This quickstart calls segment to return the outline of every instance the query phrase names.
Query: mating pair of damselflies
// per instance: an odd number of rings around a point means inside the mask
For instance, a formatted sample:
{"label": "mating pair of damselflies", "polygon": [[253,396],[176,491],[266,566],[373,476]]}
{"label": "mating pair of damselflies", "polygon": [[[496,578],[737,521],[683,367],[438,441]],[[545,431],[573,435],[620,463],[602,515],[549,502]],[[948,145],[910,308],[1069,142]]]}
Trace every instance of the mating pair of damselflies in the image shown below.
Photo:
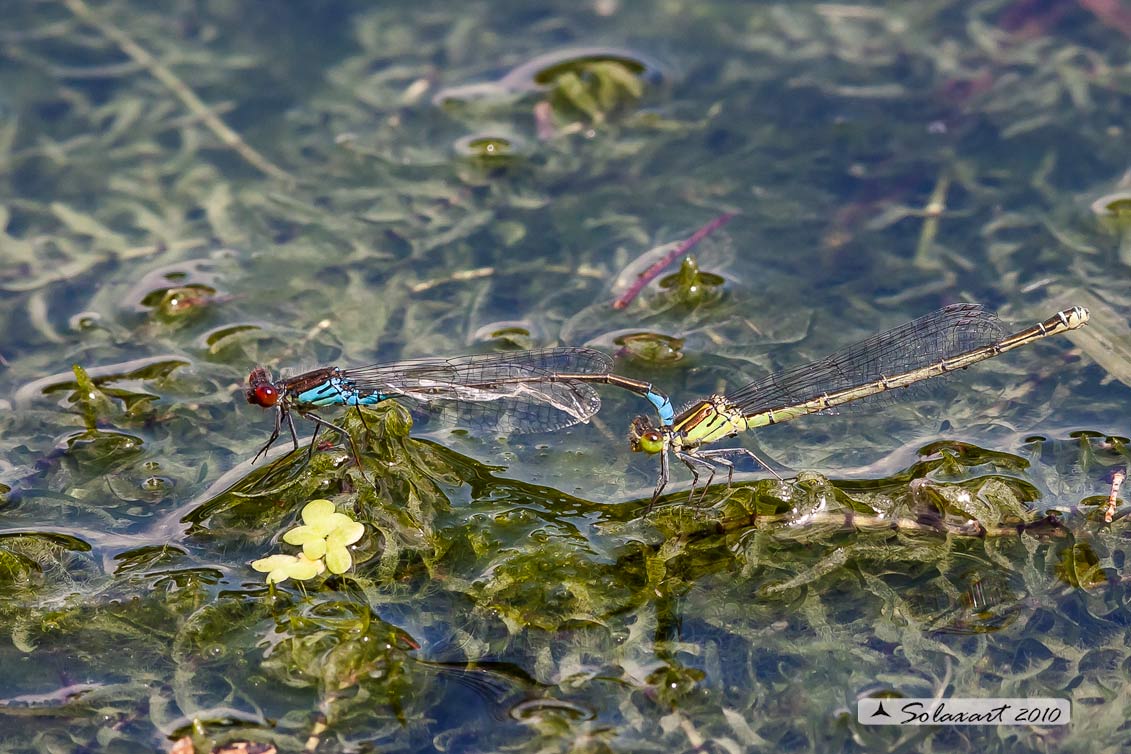
{"label": "mating pair of damselflies", "polygon": [[728,485],[733,477],[732,455],[756,455],[744,448],[709,449],[704,446],[746,431],[878,396],[961,369],[1051,335],[1082,327],[1089,319],[1084,307],[1069,308],[1024,330],[1008,335],[997,317],[977,304],[954,304],[860,342],[810,364],[771,375],[730,392],[694,401],[676,416],[666,395],[647,383],[613,374],[610,357],[587,348],[558,348],[447,359],[430,359],[346,369],[328,367],[274,382],[267,371],[259,367],[249,375],[248,402],[277,409],[274,430],[261,455],[278,439],[285,420],[297,451],[298,443],[291,411],[312,420],[316,427],[311,449],[320,427],[340,428],[318,417],[313,410],[327,406],[365,406],[392,398],[414,401],[425,410],[468,424],[518,432],[549,430],[587,421],[601,406],[592,384],[610,384],[644,396],[659,413],[659,425],[642,416],[631,422],[630,438],[632,450],[660,455],[661,470],[651,501],[657,500],[669,481],[669,451],[686,464],[693,475],[693,492],[703,470],[708,470],[707,486],[720,466],[728,470]]}

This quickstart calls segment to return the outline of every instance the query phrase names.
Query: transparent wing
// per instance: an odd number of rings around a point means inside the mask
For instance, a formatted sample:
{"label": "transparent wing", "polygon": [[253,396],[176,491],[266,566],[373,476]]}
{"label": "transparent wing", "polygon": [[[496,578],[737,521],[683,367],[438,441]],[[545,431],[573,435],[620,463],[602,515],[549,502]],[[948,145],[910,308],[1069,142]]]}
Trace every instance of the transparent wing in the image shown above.
{"label": "transparent wing", "polygon": [[[727,394],[727,400],[749,415],[810,401],[827,393],[859,386],[919,368],[998,341],[1006,331],[996,316],[977,304],[954,304],[869,338],[810,364],[770,375]],[[891,393],[882,393],[856,401],[860,404],[893,399]]]}
{"label": "transparent wing", "polygon": [[604,353],[589,348],[547,348],[533,350],[474,355],[445,359],[419,359],[340,370],[347,385],[364,392],[413,393],[444,395],[449,391],[456,397],[468,386],[485,390],[493,386],[504,391],[511,385],[524,381],[550,380],[555,374],[608,374],[612,369],[612,359]]}
{"label": "transparent wing", "polygon": [[398,397],[397,400],[414,402],[413,413],[418,423],[428,427],[437,424],[465,427],[480,432],[494,432],[502,434],[519,434],[554,431],[586,421],[600,410],[601,398],[590,384],[564,381],[551,383],[529,383],[505,395],[497,392],[485,392],[466,398],[417,400],[410,396]]}
{"label": "transparent wing", "polygon": [[612,359],[604,353],[586,348],[550,348],[544,349],[467,356],[448,359],[424,359],[342,370],[342,377],[349,388],[364,393],[378,392],[413,403],[418,420],[464,426],[476,430],[515,433],[550,431],[586,421],[600,409],[600,397],[590,384],[561,377],[569,374],[602,375],[612,371]]}

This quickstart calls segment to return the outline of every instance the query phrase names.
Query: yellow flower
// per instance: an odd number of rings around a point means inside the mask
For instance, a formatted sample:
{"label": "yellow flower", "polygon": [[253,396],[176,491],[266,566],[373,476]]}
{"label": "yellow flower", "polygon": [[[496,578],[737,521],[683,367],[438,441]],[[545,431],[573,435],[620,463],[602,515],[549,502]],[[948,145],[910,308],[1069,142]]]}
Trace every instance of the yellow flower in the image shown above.
{"label": "yellow flower", "polygon": [[326,567],[334,574],[345,573],[352,565],[352,558],[348,546],[357,542],[364,535],[365,527],[345,514],[336,512],[334,504],[330,500],[320,499],[309,502],[304,508],[301,515],[304,524],[286,533],[282,539],[289,544],[302,546],[304,556],[313,561],[325,558]]}
{"label": "yellow flower", "polygon": [[251,564],[254,570],[267,573],[266,582],[271,583],[280,583],[289,578],[293,578],[297,580],[307,580],[320,574],[327,568],[321,559],[310,559],[303,553],[298,556],[278,554],[254,561]]}

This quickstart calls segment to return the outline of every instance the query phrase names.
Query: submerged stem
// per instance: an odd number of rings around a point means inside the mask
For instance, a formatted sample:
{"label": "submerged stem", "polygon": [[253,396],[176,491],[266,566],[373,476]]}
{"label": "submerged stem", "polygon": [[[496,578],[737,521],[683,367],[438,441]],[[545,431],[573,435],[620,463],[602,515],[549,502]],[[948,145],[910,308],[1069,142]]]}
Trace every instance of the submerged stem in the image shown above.
{"label": "submerged stem", "polygon": [[98,17],[83,0],[62,0],[63,4],[77,17],[95,28],[114,43],[129,57],[144,68],[167,88],[227,146],[235,151],[250,164],[268,176],[294,183],[294,177],[274,164],[244,141],[240,135],[223,122],[203,100],[170,69],[118,27]]}

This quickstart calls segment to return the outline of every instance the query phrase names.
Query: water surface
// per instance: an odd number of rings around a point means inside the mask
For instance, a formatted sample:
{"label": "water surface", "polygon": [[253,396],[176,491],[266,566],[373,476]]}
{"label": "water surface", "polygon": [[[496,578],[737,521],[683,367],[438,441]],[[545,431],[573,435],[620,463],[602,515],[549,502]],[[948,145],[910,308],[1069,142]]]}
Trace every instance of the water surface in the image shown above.
{"label": "water surface", "polygon": [[[1114,472],[1126,468],[1131,345],[1126,226],[1098,200],[1127,191],[1131,22],[1120,8],[1099,3],[623,3],[315,3],[267,5],[66,1],[4,4],[0,45],[0,396],[0,613],[0,726],[11,751],[155,751],[188,736],[199,751],[247,739],[298,752],[317,733],[317,751],[609,751],[1120,750],[1128,746],[1126,507],[1102,520]],[[690,476],[677,463],[668,496],[648,511],[656,460],[629,453],[625,428],[643,403],[609,391],[597,420],[556,434],[502,437],[418,425],[394,405],[346,422],[363,447],[365,479],[342,444],[321,447],[309,466],[250,464],[271,428],[271,415],[243,401],[242,384],[256,363],[278,370],[544,346],[589,344],[617,355],[619,369],[687,400],[793,366],[957,300],[980,302],[1020,329],[1073,304],[1092,310],[1089,328],[1003,356],[902,403],[798,420],[741,440],[795,475],[783,484],[744,460],[732,488],[715,484],[697,507],[686,505]],[[869,728],[855,723],[855,700],[871,694],[1071,698],[1075,723],[1067,728]],[[251,561],[298,549],[282,540],[307,501],[323,496],[367,526],[348,573],[267,587]],[[701,277],[656,280],[622,311],[611,304],[666,249],[726,212],[735,216],[692,250]]]}

